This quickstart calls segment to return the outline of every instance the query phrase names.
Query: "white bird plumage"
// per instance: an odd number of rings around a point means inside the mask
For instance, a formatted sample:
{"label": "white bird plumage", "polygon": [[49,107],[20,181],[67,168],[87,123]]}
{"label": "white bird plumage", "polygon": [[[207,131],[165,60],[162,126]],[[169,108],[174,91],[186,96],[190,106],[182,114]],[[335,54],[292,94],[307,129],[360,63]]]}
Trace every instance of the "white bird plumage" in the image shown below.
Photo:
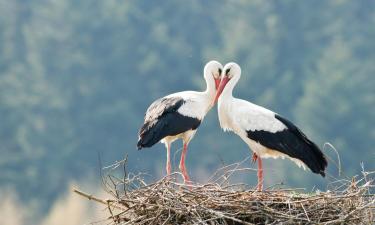
{"label": "white bird plumage", "polygon": [[307,165],[314,173],[319,173],[324,177],[324,170],[327,165],[327,162],[323,154],[317,146],[312,142],[294,125],[289,121],[283,118],[272,111],[244,100],[233,97],[232,93],[234,88],[241,76],[241,68],[235,63],[227,63],[224,67],[221,81],[215,99],[218,100],[218,114],[220,125],[225,131],[232,131],[238,135],[251,149],[254,152],[253,157],[254,162],[258,159],[258,189],[262,190],[263,172],[261,158],[285,158],[289,158],[299,166],[305,169]]}
{"label": "white bird plumage", "polygon": [[207,86],[206,90],[202,92],[190,91],[185,91],[171,94],[155,101],[150,106],[146,112],[144,123],[139,132],[138,149],[145,147],[150,147],[160,141],[165,144],[167,151],[167,162],[166,168],[168,176],[171,172],[170,153],[171,143],[178,139],[183,139],[183,149],[179,166],[183,175],[184,181],[188,182],[190,179],[186,170],[185,163],[185,158],[188,144],[194,136],[200,124],[209,110],[213,107],[217,86],[219,85],[222,67],[220,63],[216,61],[209,61],[204,68],[204,78]]}
{"label": "white bird plumage", "polygon": [[[238,127],[242,130],[249,130],[253,131],[260,130],[266,130],[273,133],[283,130],[287,128],[284,124],[275,118],[275,113],[267,109],[249,102],[245,101],[241,99],[233,98],[232,101],[228,101],[227,104],[223,104],[223,102],[219,100],[218,104],[219,114],[219,119],[222,129],[230,129],[230,127]],[[229,121],[232,123],[231,126],[226,125]],[[227,115],[233,115],[229,119]]]}

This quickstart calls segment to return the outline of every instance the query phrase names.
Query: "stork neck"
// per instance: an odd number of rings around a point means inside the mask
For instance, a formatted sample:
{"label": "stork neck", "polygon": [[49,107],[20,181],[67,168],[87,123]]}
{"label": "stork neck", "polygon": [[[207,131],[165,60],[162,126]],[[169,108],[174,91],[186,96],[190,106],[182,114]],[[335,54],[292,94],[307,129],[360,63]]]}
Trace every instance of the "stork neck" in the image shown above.
{"label": "stork neck", "polygon": [[220,97],[220,98],[225,99],[229,99],[233,98],[233,93],[232,95],[233,90],[237,83],[239,79],[239,76],[235,76],[237,77],[234,77],[228,82],[223,91]]}
{"label": "stork neck", "polygon": [[215,82],[213,78],[211,77],[206,78],[205,76],[206,85],[205,96],[206,94],[208,98],[212,99],[214,98],[216,93]]}

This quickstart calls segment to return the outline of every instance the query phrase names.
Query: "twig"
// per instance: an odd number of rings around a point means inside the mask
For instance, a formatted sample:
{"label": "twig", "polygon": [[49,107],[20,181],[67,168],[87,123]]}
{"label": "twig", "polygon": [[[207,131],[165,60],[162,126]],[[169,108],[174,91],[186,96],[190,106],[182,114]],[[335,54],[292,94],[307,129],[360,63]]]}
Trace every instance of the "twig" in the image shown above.
{"label": "twig", "polygon": [[[91,200],[102,204],[108,206],[111,201],[107,200],[107,201],[101,199],[89,194],[83,192],[76,189],[73,189],[73,192],[79,195],[88,199],[89,200]],[[111,205],[111,206],[120,210],[126,210],[125,208],[117,206],[118,205]]]}

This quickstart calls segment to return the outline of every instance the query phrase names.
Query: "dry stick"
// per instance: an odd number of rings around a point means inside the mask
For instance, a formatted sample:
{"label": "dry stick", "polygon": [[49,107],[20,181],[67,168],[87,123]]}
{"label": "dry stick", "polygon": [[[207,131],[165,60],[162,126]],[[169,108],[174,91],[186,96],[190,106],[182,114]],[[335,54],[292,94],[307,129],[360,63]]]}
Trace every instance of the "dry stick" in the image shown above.
{"label": "dry stick", "polygon": [[[239,168],[240,165],[245,164],[243,163],[250,159],[250,156],[247,157],[243,160],[238,163],[237,164],[234,169],[230,170],[231,171],[226,171],[221,177],[225,178],[224,179],[220,184],[221,185],[225,184],[223,183],[225,182],[234,174],[235,170]],[[229,176],[228,174],[229,172]],[[217,180],[219,180],[218,178]]]}
{"label": "dry stick", "polygon": [[[100,203],[104,205],[109,206],[109,203],[112,201],[107,200],[107,201],[96,197],[92,195],[85,193],[76,189],[73,189],[73,193],[74,192],[79,195],[93,201]],[[120,207],[116,205],[111,205],[111,206],[120,210],[127,210],[124,208]]]}
{"label": "dry stick", "polygon": [[208,178],[208,182],[214,182],[220,179],[221,179],[222,175],[220,175],[217,179],[213,180],[221,171],[225,171],[228,168],[235,166],[235,165],[238,166],[238,161],[237,163],[233,163],[233,164],[226,165],[218,169]]}
{"label": "dry stick", "polygon": [[255,224],[248,222],[232,217],[226,215],[220,212],[214,211],[216,210],[209,209],[208,211],[213,214],[214,214],[219,217],[231,220],[237,222],[238,222],[242,224],[249,225],[255,225]]}
{"label": "dry stick", "polygon": [[332,159],[331,161],[336,165],[334,166],[338,167],[339,177],[341,177],[341,172],[342,174],[341,167],[341,163],[340,156],[337,150],[331,143],[327,142],[325,144],[324,142],[323,149],[324,151],[325,149],[325,147],[328,146],[336,153],[338,161],[338,166]]}
{"label": "dry stick", "polygon": [[311,221],[304,206],[301,202],[300,205],[301,205],[303,209],[305,214],[308,221],[311,222]]}

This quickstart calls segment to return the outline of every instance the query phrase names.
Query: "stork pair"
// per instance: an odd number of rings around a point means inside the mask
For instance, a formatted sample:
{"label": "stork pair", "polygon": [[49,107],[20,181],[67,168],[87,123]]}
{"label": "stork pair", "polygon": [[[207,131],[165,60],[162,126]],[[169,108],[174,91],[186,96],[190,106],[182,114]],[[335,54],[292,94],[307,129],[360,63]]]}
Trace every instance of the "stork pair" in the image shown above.
{"label": "stork pair", "polygon": [[225,131],[233,131],[248,145],[253,152],[253,161],[258,161],[258,191],[263,189],[263,175],[262,158],[274,157],[289,158],[299,166],[305,168],[307,166],[313,172],[325,176],[325,169],[327,165],[327,161],[324,155],[317,145],[307,138],[305,134],[290,121],[267,109],[244,100],[233,97],[232,92],[241,77],[241,67],[235,63],[228,63],[223,67],[218,61],[211,61],[204,67],[204,77],[207,87],[204,92],[187,91],[175,93],[156,100],[146,111],[144,123],[139,132],[138,149],[151,146],[160,141],[165,144],[167,151],[167,161],[166,165],[167,175],[171,173],[170,153],[171,143],[180,138],[183,142],[183,148],[179,167],[182,173],[185,183],[190,181],[185,165],[185,161],[188,145],[208,111],[218,102],[218,113],[220,125]]}

